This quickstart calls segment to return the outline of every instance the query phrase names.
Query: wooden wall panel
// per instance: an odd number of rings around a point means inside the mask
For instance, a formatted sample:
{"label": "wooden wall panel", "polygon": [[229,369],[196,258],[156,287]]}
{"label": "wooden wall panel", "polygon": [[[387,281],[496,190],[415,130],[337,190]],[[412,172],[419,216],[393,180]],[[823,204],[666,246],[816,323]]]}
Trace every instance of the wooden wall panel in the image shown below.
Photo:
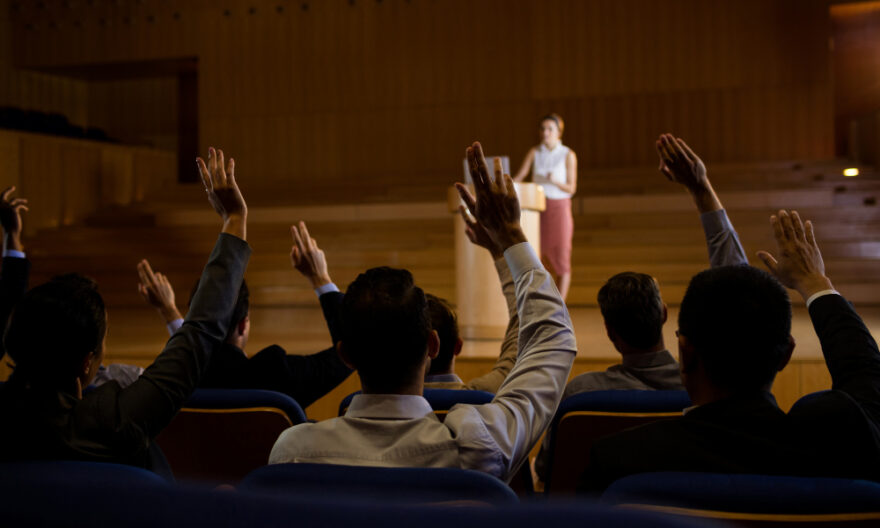
{"label": "wooden wall panel", "polygon": [[[217,144],[233,154],[257,186],[270,187],[365,178],[388,186],[427,181],[442,185],[459,176],[462,148],[476,137],[484,141],[492,152],[510,154],[515,165],[536,139],[537,118],[549,111],[559,111],[567,120],[566,142],[578,152],[582,165],[598,168],[654,164],[653,140],[659,132],[672,131],[692,139],[710,161],[745,161],[829,158],[833,151],[828,5],[824,0],[453,0],[318,1],[293,3],[261,0],[96,2],[45,2],[43,10],[26,3],[13,17],[16,61],[23,66],[49,69],[80,64],[197,57],[199,73],[200,151]],[[136,126],[157,116],[129,114]],[[91,115],[109,112],[93,99]]]}
{"label": "wooden wall panel", "polygon": [[176,180],[177,157],[172,153],[140,147],[128,147],[97,142],[61,138],[0,130],[0,169],[4,186],[17,185],[18,195],[29,199],[30,207],[25,224],[26,234],[31,235],[39,230],[78,223],[90,215],[100,212],[107,206],[126,205],[142,200],[172,185]]}
{"label": "wooden wall panel", "polygon": [[87,112],[88,90],[85,82],[43,73],[21,71],[13,68],[11,3],[7,0],[0,0],[0,106],[10,106],[28,110],[64,114],[72,123],[82,126],[87,124]]}

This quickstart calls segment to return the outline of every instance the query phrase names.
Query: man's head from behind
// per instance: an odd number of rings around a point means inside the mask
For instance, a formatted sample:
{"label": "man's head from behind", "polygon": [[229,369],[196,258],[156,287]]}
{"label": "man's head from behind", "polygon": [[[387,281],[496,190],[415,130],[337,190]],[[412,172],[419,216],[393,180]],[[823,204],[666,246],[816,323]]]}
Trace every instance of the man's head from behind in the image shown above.
{"label": "man's head from behind", "polygon": [[[248,340],[250,327],[249,310],[249,289],[245,280],[242,280],[241,286],[234,306],[226,338],[226,342],[244,350]],[[188,306],[192,301],[200,283],[200,279],[194,285],[191,291]]]}
{"label": "man's head from behind", "polygon": [[598,292],[598,302],[609,337],[621,353],[649,351],[663,345],[662,330],[667,318],[667,309],[662,299],[655,279],[649,275],[633,272],[624,272],[611,277]]}
{"label": "man's head from behind", "polygon": [[410,271],[380,267],[371,269],[361,274],[349,285],[344,298],[342,311],[343,333],[339,348],[343,359],[358,372],[365,392],[394,394],[404,392],[423,380],[427,357],[436,357],[439,344],[436,333],[432,332],[426,297],[421,288],[415,286]]}
{"label": "man's head from behind", "polygon": [[456,313],[449,302],[431,294],[426,294],[431,327],[436,331],[440,342],[437,357],[432,359],[428,375],[453,373],[454,358],[460,353],[463,344],[459,333]]}
{"label": "man's head from behind", "polygon": [[15,377],[29,384],[58,389],[73,390],[78,379],[82,388],[88,385],[94,377],[103,358],[106,318],[105,305],[94,281],[77,274],[68,274],[53,279],[28,291],[15,308],[10,318],[4,337],[4,345],[8,354],[15,362]]}
{"label": "man's head from behind", "polygon": [[792,314],[790,300],[786,291],[778,281],[766,272],[750,266],[726,266],[703,271],[692,278],[681,304],[679,315],[679,345],[683,381],[690,392],[700,384],[707,385],[714,394],[730,395],[769,390],[777,372],[786,366],[795,345],[790,335]]}

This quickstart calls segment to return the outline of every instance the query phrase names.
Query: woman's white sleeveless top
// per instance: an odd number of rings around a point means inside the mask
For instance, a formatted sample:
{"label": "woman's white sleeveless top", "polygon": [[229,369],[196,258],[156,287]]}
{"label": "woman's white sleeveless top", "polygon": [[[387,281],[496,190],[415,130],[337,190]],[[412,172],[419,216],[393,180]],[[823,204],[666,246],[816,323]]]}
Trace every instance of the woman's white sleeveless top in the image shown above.
{"label": "woman's white sleeveless top", "polygon": [[[543,143],[536,149],[533,165],[533,175],[545,176],[550,175],[551,181],[565,184],[567,180],[566,160],[570,149],[566,146],[560,143],[552,150],[548,149]],[[547,183],[542,185],[547,199],[563,199],[570,198],[571,194],[563,191],[554,185]]]}

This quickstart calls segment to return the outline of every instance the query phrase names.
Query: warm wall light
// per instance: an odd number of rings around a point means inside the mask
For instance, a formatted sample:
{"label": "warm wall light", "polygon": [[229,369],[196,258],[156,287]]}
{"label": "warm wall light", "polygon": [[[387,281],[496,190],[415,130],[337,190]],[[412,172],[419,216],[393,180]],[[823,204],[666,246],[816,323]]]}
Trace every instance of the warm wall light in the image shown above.
{"label": "warm wall light", "polygon": [[847,177],[854,177],[859,175],[859,169],[857,168],[847,168],[843,170],[843,175]]}

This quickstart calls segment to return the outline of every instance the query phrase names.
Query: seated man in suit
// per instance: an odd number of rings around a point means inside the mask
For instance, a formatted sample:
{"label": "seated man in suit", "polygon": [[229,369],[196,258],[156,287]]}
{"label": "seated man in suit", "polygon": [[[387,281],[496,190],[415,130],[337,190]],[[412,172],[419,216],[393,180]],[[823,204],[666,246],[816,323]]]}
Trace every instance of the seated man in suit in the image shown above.
{"label": "seated man in suit", "polygon": [[[30,268],[30,264],[25,256],[21,236],[23,226],[21,213],[28,210],[26,199],[12,197],[16,188],[12,186],[5,189],[0,195],[0,224],[3,228],[2,271],[0,271],[0,322],[4,329],[15,304],[21,299],[27,289]],[[0,359],[5,352],[0,344]]]}
{"label": "seated man in suit", "polygon": [[[598,493],[618,478],[635,473],[662,471],[690,471],[824,476],[878,479],[880,474],[880,356],[876,342],[851,305],[835,291],[826,274],[811,222],[803,224],[797,213],[781,211],[771,219],[778,247],[778,260],[765,251],[758,253],[773,275],[748,266],[719,267],[701,272],[692,279],[681,303],[678,335],[682,380],[694,404],[681,418],[656,422],[601,439],[594,445],[581,488]],[[832,378],[832,389],[795,405],[788,414],[780,410],[770,392],[775,375],[787,365],[795,344],[791,334],[791,304],[784,286],[797,290],[806,303]]]}
{"label": "seated man in suit", "polygon": [[521,228],[519,202],[509,175],[502,175],[499,162],[492,179],[478,142],[466,150],[476,190],[476,200],[463,185],[457,186],[475,221],[468,221],[469,229],[482,230],[501,247],[515,283],[520,324],[519,357],[491,403],[483,405],[456,405],[441,423],[421,394],[428,365],[437,354],[440,340],[431,328],[425,295],[413,282],[410,272],[378,267],[361,274],[348,288],[343,303],[343,335],[338,347],[341,357],[358,372],[364,393],[355,397],[344,416],[312,424],[299,424],[282,433],[271,451],[269,463],[307,462],[398,467],[454,467],[480,470],[507,481],[516,472],[552,418],[576,353],[576,344],[570,318],[552,279],[527,242]]}
{"label": "seated man in suit", "polygon": [[[678,363],[666,348],[662,331],[667,319],[667,307],[663,300],[656,280],[650,275],[634,272],[624,272],[611,277],[598,291],[598,303],[608,338],[622,357],[622,363],[609,367],[606,371],[582,373],[568,382],[562,399],[586,392],[601,390],[683,390]],[[681,138],[676,138],[670,134],[662,134],[655,144],[660,160],[659,170],[670,180],[685,187],[698,210],[708,249],[710,266],[747,265],[748,261],[735,230],[709,180],[704,163]],[[549,432],[535,461],[535,472],[541,480],[547,480],[552,436]]]}
{"label": "seated man in suit", "polygon": [[93,282],[75,274],[59,277],[28,291],[13,310],[4,338],[6,351],[15,362],[14,374],[0,389],[0,420],[4,426],[0,441],[0,461],[47,459],[67,459],[114,462],[151,468],[151,442],[171,420],[197,384],[211,356],[228,332],[235,297],[251,252],[245,240],[247,207],[234,179],[234,162],[225,163],[222,151],[210,150],[208,164],[199,158],[199,168],[210,202],[223,221],[223,228],[202,275],[200,286],[182,328],[168,341],[162,353],[137,381],[124,389],[112,381],[85,395],[81,390],[91,382],[103,357],[106,326],[104,303]]}
{"label": "seated man in suit", "polygon": [[[280,345],[271,345],[248,357],[245,351],[250,329],[249,292],[246,281],[242,281],[233,314],[235,324],[231,326],[222,346],[214,354],[199,384],[201,388],[255,389],[270,390],[287,394],[305,408],[335,388],[351,374],[352,370],[341,361],[334,346],[339,340],[338,317],[342,296],[331,280],[322,251],[309,235],[306,225],[291,226],[294,243],[291,252],[291,263],[311,282],[319,298],[334,345],[318,353],[307,355],[288,354]],[[174,290],[165,275],[153,272],[148,262],[144,260],[138,266],[140,281],[139,290],[146,301],[157,309],[166,322],[169,333],[173,335],[183,322],[175,302]]]}

